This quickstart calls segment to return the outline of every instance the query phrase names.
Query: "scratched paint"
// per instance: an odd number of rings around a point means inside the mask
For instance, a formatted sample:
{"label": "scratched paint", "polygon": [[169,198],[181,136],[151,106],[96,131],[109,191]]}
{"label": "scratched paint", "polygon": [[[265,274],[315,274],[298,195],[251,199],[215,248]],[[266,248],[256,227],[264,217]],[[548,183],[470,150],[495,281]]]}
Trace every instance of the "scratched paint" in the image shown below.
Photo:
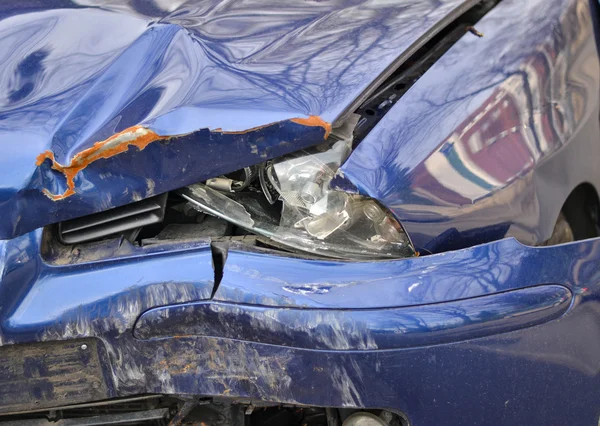
{"label": "scratched paint", "polygon": [[[102,141],[96,142],[93,146],[75,154],[69,164],[63,165],[56,160],[53,152],[49,150],[43,152],[36,158],[36,166],[40,166],[45,161],[49,159],[52,163],[52,169],[59,171],[65,176],[67,183],[67,189],[61,194],[52,194],[46,187],[42,190],[45,195],[54,201],[62,200],[75,194],[75,177],[80,172],[97,160],[110,158],[127,151],[133,146],[143,151],[149,144],[158,141],[165,141],[177,138],[184,135],[162,136],[144,126],[138,125],[126,129]],[[294,118],[289,120],[293,123],[310,127],[322,127],[324,131],[324,140],[328,137],[332,128],[331,123],[326,122],[317,116],[310,116],[305,118]],[[230,131],[219,129],[211,130],[211,132],[226,134],[244,134],[262,129],[280,123],[276,122],[255,127],[242,131]]]}
{"label": "scratched paint", "polygon": [[451,341],[458,341],[467,337],[510,331],[546,322],[559,317],[567,311],[571,303],[571,292],[562,286],[537,286],[532,288],[431,306],[408,308],[349,311],[330,309],[302,309],[254,307],[225,303],[199,302],[158,308],[147,311],[137,321],[133,336],[144,340],[177,336],[208,336],[230,338],[284,346],[325,350],[364,350],[391,349]]}

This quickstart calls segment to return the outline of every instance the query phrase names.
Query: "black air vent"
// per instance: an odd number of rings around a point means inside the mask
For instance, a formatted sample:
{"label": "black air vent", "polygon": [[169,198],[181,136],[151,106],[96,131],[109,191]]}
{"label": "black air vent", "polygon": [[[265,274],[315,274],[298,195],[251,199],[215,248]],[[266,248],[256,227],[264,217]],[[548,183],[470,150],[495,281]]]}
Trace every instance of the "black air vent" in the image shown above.
{"label": "black air vent", "polygon": [[75,244],[99,239],[116,234],[124,234],[130,240],[135,239],[141,227],[161,222],[164,218],[167,194],[161,195],[98,213],[58,223],[58,240],[64,244]]}

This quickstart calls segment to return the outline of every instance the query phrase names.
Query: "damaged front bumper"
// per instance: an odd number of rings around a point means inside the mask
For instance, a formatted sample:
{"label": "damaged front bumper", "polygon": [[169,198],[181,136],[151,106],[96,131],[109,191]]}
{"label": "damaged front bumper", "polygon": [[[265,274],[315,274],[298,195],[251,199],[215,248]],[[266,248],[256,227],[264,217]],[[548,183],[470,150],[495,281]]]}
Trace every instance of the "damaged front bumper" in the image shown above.
{"label": "damaged front bumper", "polygon": [[0,359],[0,414],[141,394],[187,394],[333,407],[383,408],[404,413],[412,424],[462,424],[467,420],[480,424],[507,423],[530,424],[567,424],[575,413],[581,422],[598,420],[594,394],[598,386],[599,342],[600,239],[544,248],[526,247],[511,238],[449,253],[398,260],[360,263],[284,257],[239,246],[204,242],[138,247],[126,253],[108,256],[100,250],[76,261],[78,252],[62,264],[41,257],[42,231],[36,231],[0,244],[3,274],[0,289],[1,342]]}

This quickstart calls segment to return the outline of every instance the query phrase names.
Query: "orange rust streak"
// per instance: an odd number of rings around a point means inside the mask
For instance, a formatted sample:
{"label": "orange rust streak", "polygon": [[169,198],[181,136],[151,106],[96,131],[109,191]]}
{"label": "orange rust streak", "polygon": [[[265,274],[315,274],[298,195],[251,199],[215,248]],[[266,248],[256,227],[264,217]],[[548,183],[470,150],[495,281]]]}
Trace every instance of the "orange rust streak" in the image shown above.
{"label": "orange rust streak", "polygon": [[322,127],[325,131],[324,139],[327,139],[332,129],[331,123],[326,122],[318,116],[311,115],[307,118],[294,118],[290,120],[297,124],[308,126],[313,126]]}
{"label": "orange rust streak", "polygon": [[[331,131],[331,124],[323,120],[318,116],[311,115],[307,118],[293,118],[289,121],[302,125],[311,127],[316,126],[324,128],[325,132],[324,139],[327,139]],[[262,129],[270,126],[277,123],[271,123],[267,124],[240,131],[224,131],[220,128],[213,130],[213,132],[218,132],[224,134],[244,134]]]}
{"label": "orange rust streak", "polygon": [[97,142],[91,147],[76,154],[68,165],[62,165],[55,160],[54,154],[50,151],[46,151],[40,154],[36,160],[36,165],[39,166],[47,159],[52,160],[52,169],[57,170],[65,175],[67,182],[67,190],[62,194],[52,194],[46,189],[42,192],[55,201],[63,199],[75,193],[75,187],[74,178],[80,171],[86,168],[89,164],[102,158],[109,158],[128,150],[131,145],[135,146],[142,150],[150,143],[160,139],[166,139],[153,132],[146,129],[147,133],[131,140],[126,140],[110,148],[102,149],[108,144],[117,138],[121,137],[129,133],[133,133],[141,129],[141,126],[135,126],[126,129],[101,142]]}
{"label": "orange rust streak", "polygon": [[[67,190],[62,194],[53,194],[45,188],[42,192],[54,201],[61,200],[71,195],[75,194],[75,186],[74,179],[77,174],[92,163],[100,159],[106,159],[127,151],[130,146],[135,146],[141,150],[154,141],[168,139],[175,136],[161,136],[154,132],[148,129],[138,125],[126,129],[114,135],[103,141],[97,142],[91,147],[76,154],[68,165],[63,165],[57,162],[52,151],[46,151],[38,155],[36,159],[36,165],[39,166],[46,160],[52,161],[52,169],[56,170],[64,174],[67,182]],[[317,116],[310,116],[307,118],[292,118],[290,121],[300,125],[322,127],[325,131],[324,139],[327,139],[331,131],[331,124],[326,122]],[[126,135],[129,133],[134,133],[143,128],[147,133],[130,140],[124,140],[106,149],[105,146],[118,138]],[[211,132],[219,132],[225,134],[242,134],[255,131],[272,125],[277,123],[270,123],[265,125],[259,126],[242,131],[224,131],[220,129],[216,129]]]}

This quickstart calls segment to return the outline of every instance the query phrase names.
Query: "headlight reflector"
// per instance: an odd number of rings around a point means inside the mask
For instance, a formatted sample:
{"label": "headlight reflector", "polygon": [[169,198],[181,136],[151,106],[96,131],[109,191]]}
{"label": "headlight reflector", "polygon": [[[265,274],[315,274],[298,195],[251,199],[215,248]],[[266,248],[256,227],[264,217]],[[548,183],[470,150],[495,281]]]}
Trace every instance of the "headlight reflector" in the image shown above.
{"label": "headlight reflector", "polygon": [[329,257],[352,259],[373,259],[407,257],[415,255],[411,242],[401,226],[389,212],[375,200],[360,195],[347,193],[332,188],[331,183],[341,165],[349,155],[352,149],[350,137],[336,138],[333,134],[324,144],[270,161],[260,166],[259,177],[263,194],[257,194],[265,204],[281,203],[280,217],[274,218],[264,213],[257,205],[256,196],[249,198],[240,197],[239,193],[220,190],[200,183],[185,188],[179,193],[199,210],[223,218],[244,229],[269,238],[283,245],[299,250]]}

